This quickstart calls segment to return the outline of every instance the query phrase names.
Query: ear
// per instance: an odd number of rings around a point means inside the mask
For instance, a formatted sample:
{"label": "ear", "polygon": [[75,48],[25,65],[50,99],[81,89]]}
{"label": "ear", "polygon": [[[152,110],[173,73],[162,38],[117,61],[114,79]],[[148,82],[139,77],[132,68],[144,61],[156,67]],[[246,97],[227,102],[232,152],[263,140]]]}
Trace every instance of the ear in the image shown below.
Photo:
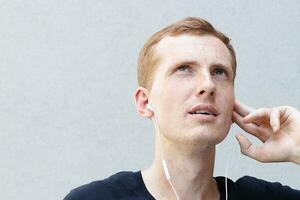
{"label": "ear", "polygon": [[143,87],[138,87],[135,92],[134,97],[135,102],[136,106],[136,109],[139,115],[143,117],[151,118],[152,117],[154,113],[146,107],[149,102],[149,94],[147,89]]}

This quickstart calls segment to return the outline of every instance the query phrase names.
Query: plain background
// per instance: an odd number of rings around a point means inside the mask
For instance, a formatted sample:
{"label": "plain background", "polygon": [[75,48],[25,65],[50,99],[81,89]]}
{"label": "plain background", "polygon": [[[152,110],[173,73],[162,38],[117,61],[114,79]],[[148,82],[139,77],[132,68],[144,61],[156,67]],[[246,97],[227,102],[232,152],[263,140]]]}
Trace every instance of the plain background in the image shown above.
{"label": "plain background", "polygon": [[[102,179],[118,171],[129,170],[134,171],[147,168],[153,159],[154,130],[150,120],[139,117],[136,112],[133,97],[137,84],[136,64],[139,50],[150,35],[173,22],[188,16],[196,16],[205,18],[231,38],[237,53],[238,65],[235,92],[238,99],[254,107],[288,105],[300,108],[300,22],[300,3],[296,0],[278,1],[280,0],[250,1],[231,0],[227,1],[179,1],[163,0],[155,1],[69,0],[27,1],[1,0],[0,5],[0,187],[0,199],[15,200],[19,199],[34,200],[46,200],[61,199],[73,188],[92,181]],[[233,135],[243,131],[234,125],[226,140],[218,146],[215,170],[215,175],[225,175],[225,163],[229,163],[228,176],[235,180],[244,175],[250,175],[271,181],[277,181],[300,189],[300,166],[290,163],[262,164],[240,154],[239,147]]]}

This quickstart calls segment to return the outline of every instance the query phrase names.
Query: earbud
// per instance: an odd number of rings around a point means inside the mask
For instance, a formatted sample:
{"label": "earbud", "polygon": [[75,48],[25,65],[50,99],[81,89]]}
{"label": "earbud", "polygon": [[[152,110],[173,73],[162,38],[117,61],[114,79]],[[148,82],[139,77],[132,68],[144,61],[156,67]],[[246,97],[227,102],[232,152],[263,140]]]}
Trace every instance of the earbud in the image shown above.
{"label": "earbud", "polygon": [[146,106],[149,110],[154,111],[154,110],[150,104],[148,103]]}

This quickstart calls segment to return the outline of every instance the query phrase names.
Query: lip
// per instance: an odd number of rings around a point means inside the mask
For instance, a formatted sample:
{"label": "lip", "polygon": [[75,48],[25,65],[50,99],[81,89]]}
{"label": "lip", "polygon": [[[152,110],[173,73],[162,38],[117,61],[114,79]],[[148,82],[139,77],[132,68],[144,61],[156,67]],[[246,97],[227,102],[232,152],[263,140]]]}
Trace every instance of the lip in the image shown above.
{"label": "lip", "polygon": [[[187,114],[187,117],[193,120],[199,121],[202,122],[212,122],[217,119],[217,117],[219,114],[217,110],[213,105],[209,104],[197,104],[190,109]],[[214,115],[197,114],[191,114],[196,111],[198,110],[202,110],[213,114]]]}
{"label": "lip", "polygon": [[[196,110],[202,110],[206,112],[212,113],[214,115],[206,115],[209,116],[213,116],[215,117],[219,115],[219,114],[216,108],[211,104],[198,104],[194,106],[188,111],[188,114],[193,115],[195,115],[191,113],[198,111]],[[199,114],[197,115],[202,115],[200,114]]]}
{"label": "lip", "polygon": [[217,116],[211,115],[195,114],[189,114],[188,113],[187,118],[200,122],[206,123],[215,121],[217,118]]}

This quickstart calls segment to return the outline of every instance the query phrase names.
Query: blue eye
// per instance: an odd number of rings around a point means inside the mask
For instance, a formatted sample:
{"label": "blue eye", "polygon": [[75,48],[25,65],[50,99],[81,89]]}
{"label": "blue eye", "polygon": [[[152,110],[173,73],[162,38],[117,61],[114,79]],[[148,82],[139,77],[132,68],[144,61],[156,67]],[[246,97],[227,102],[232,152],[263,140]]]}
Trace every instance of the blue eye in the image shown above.
{"label": "blue eye", "polygon": [[224,69],[220,68],[216,68],[214,71],[215,74],[218,75],[224,75],[225,74],[226,76],[226,71]]}
{"label": "blue eye", "polygon": [[176,70],[177,71],[187,71],[185,70],[191,71],[191,67],[187,65],[183,65],[179,66]]}

